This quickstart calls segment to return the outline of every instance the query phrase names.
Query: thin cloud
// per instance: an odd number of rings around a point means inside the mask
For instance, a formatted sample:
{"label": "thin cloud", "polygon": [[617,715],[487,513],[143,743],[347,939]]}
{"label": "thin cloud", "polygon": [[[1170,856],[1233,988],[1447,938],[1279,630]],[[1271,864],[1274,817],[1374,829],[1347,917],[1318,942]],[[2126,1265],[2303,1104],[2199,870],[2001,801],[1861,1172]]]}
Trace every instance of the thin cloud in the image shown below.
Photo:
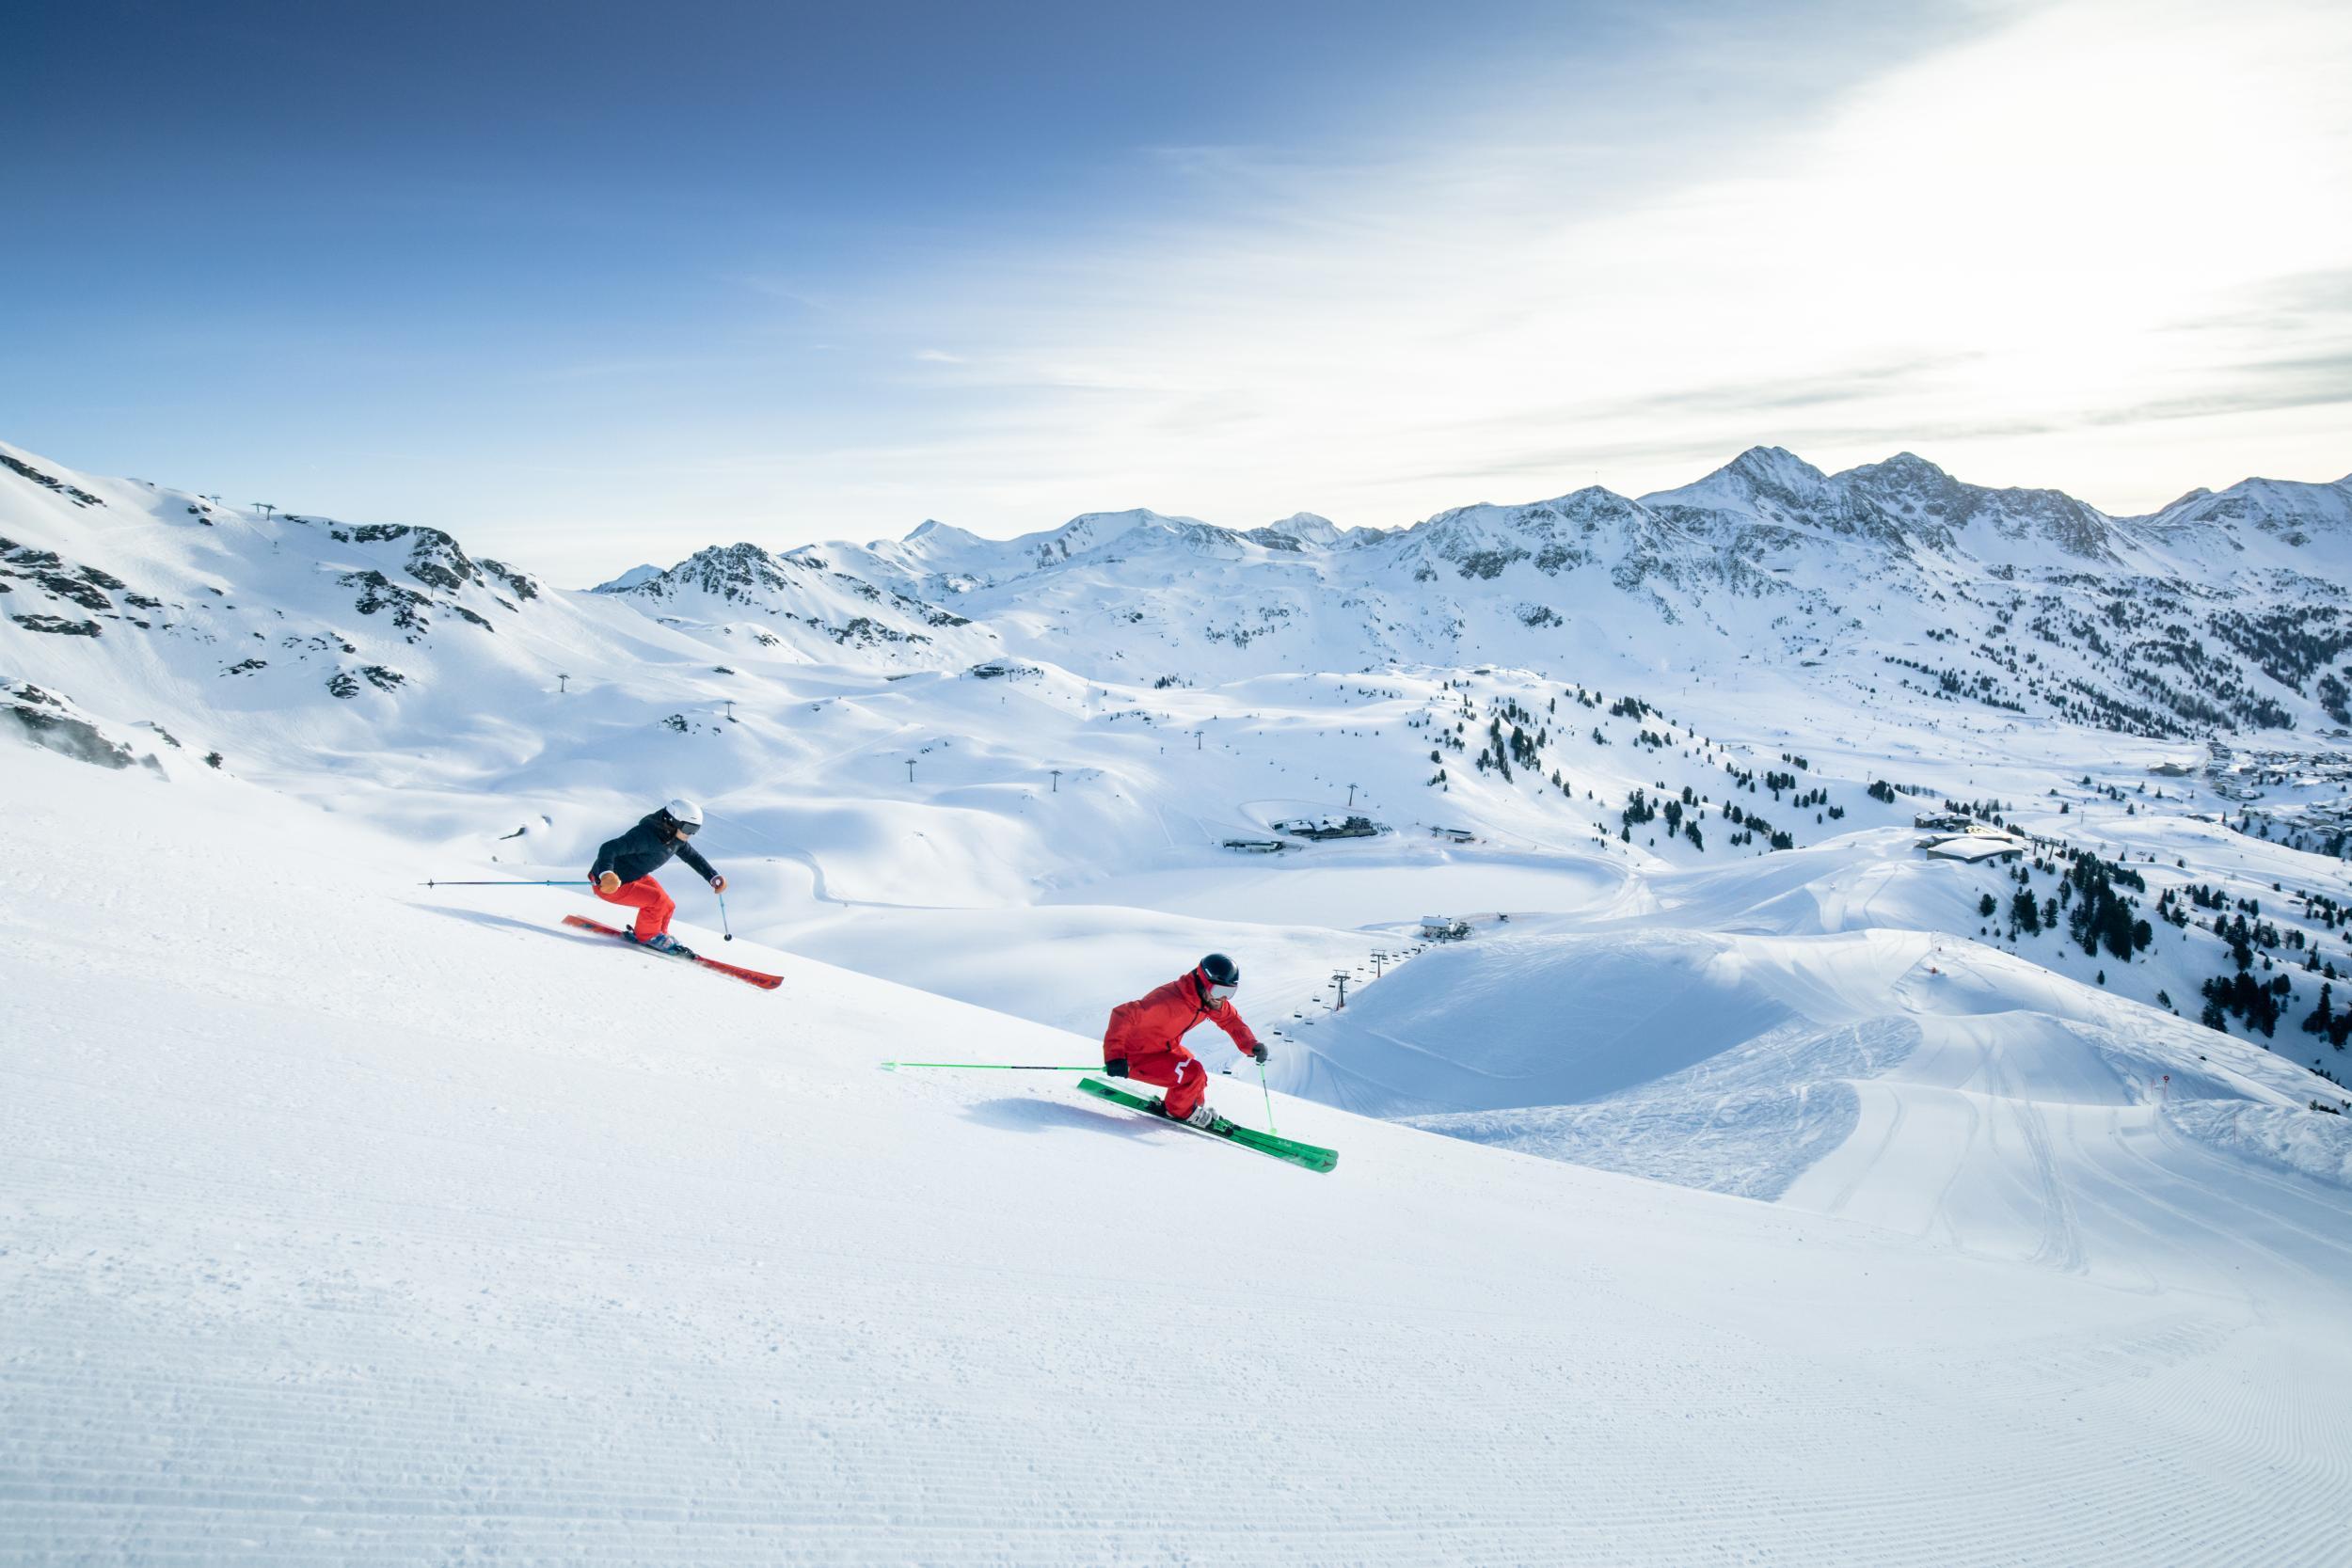
{"label": "thin cloud", "polygon": [[[1775,439],[1827,466],[1947,440],[1938,461],[2153,503],[2208,479],[2206,443],[2155,442],[2140,425],[2315,405],[2338,340],[2300,313],[2310,368],[2285,362],[2300,291],[2333,303],[2352,256],[2352,113],[2337,86],[2352,74],[2352,19],[2283,3],[2237,8],[2074,0],[2017,8],[1775,122],[1719,122],[1693,109],[1678,136],[1718,150],[1664,185],[1597,179],[1618,143],[1566,93],[1417,157],[1334,162],[1265,148],[1158,148],[1149,155],[1223,200],[1212,218],[1189,210],[1051,250],[966,258],[955,285],[920,298],[908,329],[988,343],[985,400],[909,446],[899,480],[977,486],[1021,512],[994,532],[1089,506],[1089,483],[1181,485],[1188,510],[1243,518],[1297,504],[1397,520],[1454,505],[1485,477],[1604,483],[1631,494],[1688,481],[1691,459]],[[2295,466],[2341,468],[2309,430],[2280,429]],[[984,476],[963,434],[990,432]]]}

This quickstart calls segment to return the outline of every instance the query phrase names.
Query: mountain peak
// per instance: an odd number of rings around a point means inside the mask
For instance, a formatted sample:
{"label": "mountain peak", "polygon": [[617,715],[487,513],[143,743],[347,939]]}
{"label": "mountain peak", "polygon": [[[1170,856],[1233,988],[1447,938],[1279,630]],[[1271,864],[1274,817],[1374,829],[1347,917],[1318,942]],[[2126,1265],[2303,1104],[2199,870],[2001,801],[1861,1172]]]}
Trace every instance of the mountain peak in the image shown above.
{"label": "mountain peak", "polygon": [[1295,544],[1328,547],[1343,538],[1343,531],[1327,518],[1316,514],[1301,511],[1259,529],[1250,531],[1247,536],[1256,542],[1279,548]]}
{"label": "mountain peak", "polygon": [[1767,510],[1801,506],[1817,495],[1829,481],[1821,471],[1783,448],[1758,445],[1695,481],[1671,490],[1654,492],[1639,499],[1642,506],[1692,507],[1707,510],[1756,511],[1761,501]]}
{"label": "mountain peak", "polygon": [[1861,466],[1848,471],[1851,476],[1866,480],[1880,480],[1901,483],[1950,482],[1951,476],[1935,464],[1908,451],[1903,451],[1880,463]]}
{"label": "mountain peak", "polygon": [[1158,525],[1172,527],[1197,523],[1198,519],[1160,514],[1152,508],[1139,506],[1112,511],[1093,512],[1077,515],[1062,527],[1064,531],[1083,524],[1109,528]]}
{"label": "mountain peak", "polygon": [[1134,507],[1118,511],[1082,514],[1041,538],[1044,544],[1066,554],[1094,548],[1136,533],[1184,537],[1206,531],[1224,533],[1199,519],[1178,515],[1164,515],[1147,507]]}
{"label": "mountain peak", "polygon": [[1718,472],[1735,473],[1758,483],[1787,489],[1808,488],[1823,482],[1826,477],[1821,471],[1787,450],[1776,446],[1758,445],[1748,449]]}
{"label": "mountain peak", "polygon": [[927,519],[905,534],[901,542],[905,544],[961,547],[984,543],[979,536],[961,528],[932,519]]}
{"label": "mountain peak", "polygon": [[651,563],[641,563],[606,581],[595,585],[589,592],[600,594],[613,594],[627,591],[663,575],[663,569]]}

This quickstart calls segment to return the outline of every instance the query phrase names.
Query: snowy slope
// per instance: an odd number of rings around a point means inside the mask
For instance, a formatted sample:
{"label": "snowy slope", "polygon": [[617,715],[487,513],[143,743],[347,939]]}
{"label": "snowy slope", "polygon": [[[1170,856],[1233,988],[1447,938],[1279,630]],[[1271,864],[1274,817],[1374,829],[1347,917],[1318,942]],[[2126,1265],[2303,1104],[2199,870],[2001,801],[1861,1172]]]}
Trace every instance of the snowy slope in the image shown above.
{"label": "snowy slope", "polygon": [[632,572],[593,591],[625,597],[664,624],[695,628],[723,638],[739,631],[761,651],[786,650],[806,661],[825,663],[864,658],[899,664],[969,663],[995,652],[993,637],[984,630],[969,631],[966,618],[838,570],[809,551],[775,555],[748,543],[707,548],[665,572]]}
{"label": "snowy slope", "polygon": [[[1238,531],[1136,509],[999,543],[934,524],[878,546],[726,546],[573,594],[430,531],[262,515],[8,451],[0,472],[0,778],[10,801],[0,963],[2,1299],[33,1331],[0,1369],[0,1536],[44,1557],[853,1560],[2319,1561],[2343,1551],[2315,1503],[2343,1477],[2339,1347],[2352,1145],[2328,998],[2352,984],[2352,877],[2322,854],[2352,774],[2325,730],[2346,641],[2323,486],[2241,485],[2229,505],[2119,521],[2053,493],[1969,487],[1910,455],[1835,476],[1765,448],[1676,493],[1466,507],[1387,534],[1299,516]],[[1077,1101],[1064,1079],[876,1073],[884,1057],[1089,1062],[1106,1010],[1215,948],[1239,957],[1286,1132],[1343,1147],[1338,1174],[1314,1179]],[[773,997],[562,931],[574,891],[422,889],[426,878],[579,878],[601,838],[674,793],[704,800],[739,957],[788,975]],[[1947,814],[2029,847],[2018,863],[1932,860]],[[1355,813],[1384,832],[1311,845],[1277,824]],[[675,874],[689,941],[713,945],[709,895]],[[1212,1085],[1229,1115],[1265,1116],[1254,1070]],[[2118,891],[2123,933],[2069,926]],[[1422,943],[1425,914],[1460,918],[1465,942]]]}
{"label": "snowy slope", "polygon": [[363,526],[219,507],[189,493],[86,476],[15,459],[41,481],[0,469],[0,667],[124,721],[159,721],[191,748],[222,750],[230,767],[310,774],[363,756],[379,778],[387,757],[429,752],[453,773],[494,764],[566,723],[553,699],[564,674],[584,689],[670,671],[681,685],[711,685],[708,649],[605,598],[551,591],[503,562],[471,558],[455,539],[430,528]]}
{"label": "snowy slope", "polygon": [[[1858,1217],[1971,1251],[2138,1277],[2154,1236],[2180,1252],[2179,1267],[2236,1265],[2205,1233],[2258,1238],[2278,1229],[2280,1192],[2296,1191],[2304,1225],[2352,1207],[2352,1131],[2309,1109],[2311,1075],[2261,1048],[2157,1015],[2003,954],[1926,933],[1877,929],[1833,937],[1737,937],[1673,931],[1598,937],[1498,938],[1421,958],[1316,1028],[1281,1080],[1320,1099],[1488,1144]],[[2151,1212],[2189,1193],[2199,1229],[2153,1224]]]}
{"label": "snowy slope", "polygon": [[875,1061],[937,1040],[980,1059],[1083,1058],[1089,1041],[739,942],[788,974],[775,996],[564,933],[571,894],[409,888],[411,851],[207,770],[172,784],[12,746],[0,753],[11,811],[2,819],[0,1284],[13,1341],[0,1371],[0,1539],[31,1560],[810,1561],[2288,1562],[2347,1560],[2333,1497],[2345,1481],[2343,1212],[2297,1177],[2271,1177],[2263,1232],[2233,1235],[2245,1194],[2165,1189],[2169,1217],[2121,1277],[1965,1253],[1870,1226],[1519,1157],[1279,1099],[1281,1130],[1341,1147],[1340,1170],[1314,1177],[1087,1103],[1057,1081],[876,1072]]}
{"label": "snowy slope", "polygon": [[[6,711],[36,728],[62,703],[122,746],[197,760],[392,829],[421,848],[562,878],[650,799],[704,798],[747,931],[1057,1025],[1091,1024],[1100,1000],[1064,995],[1070,945],[1090,920],[1125,986],[1244,919],[1270,1019],[1302,1022],[1341,965],[1359,971],[1427,911],[1671,912],[1660,929],[1803,929],[1824,897],[1860,908],[1887,879],[1940,888],[1937,898],[1874,917],[1898,928],[1979,932],[1968,906],[2000,881],[1919,866],[1902,828],[1943,800],[2035,802],[2038,832],[2105,853],[2182,862],[2180,877],[2258,901],[2276,884],[2346,898],[2340,871],[2210,825],[2247,804],[2236,772],[2148,783],[2184,751],[1981,700],[1928,673],[1962,641],[1916,620],[1916,584],[2052,638],[2015,662],[2097,689],[2063,655],[2072,610],[2012,610],[1939,542],[1977,531],[2060,552],[2082,510],[2041,492],[1977,491],[1912,458],[1836,477],[1759,448],[1670,502],[1590,492],[1530,508],[1470,507],[1398,535],[1343,534],[1308,516],[1243,534],[1144,512],[1093,515],[1031,540],[993,543],[934,525],[881,557],[719,547],[622,593],[553,592],[431,530],[371,529],[222,509],[196,495],[79,474],[22,453],[0,477],[1,580],[0,675],[43,693]],[[2292,597],[2253,597],[2204,651],[2195,700],[2288,689],[2233,659],[2240,642],[2322,691],[2328,623]],[[1761,588],[1746,600],[1699,568],[1779,529],[1788,575],[1823,583],[1864,556],[1840,593],[1885,594],[1871,622],[1818,645],[1794,637],[1792,605],[1858,620],[1826,586]],[[2098,982],[2191,1017],[2226,944],[2195,930]],[[1395,832],[1376,841],[1245,862],[1218,846],[1339,809],[1362,809]],[[993,593],[1012,608],[969,626],[887,584],[920,558],[966,610]],[[1506,639],[1524,664],[1397,664],[1344,674],[1374,637],[1448,661]],[[1692,902],[1686,872],[1744,877],[1750,863],[1792,901]],[[2106,603],[2085,636],[2120,638],[2117,578],[2065,572],[2046,591]],[[1518,594],[1524,577],[1573,586],[1593,607],[1551,623]],[[2283,793],[2322,814],[2342,795],[2324,744],[2304,745],[2312,783]],[[2286,975],[2287,1044],[2331,975]],[[2047,935],[2018,951],[2080,979],[2097,972]],[[1227,673],[1146,675],[1210,649]],[[1849,864],[1833,886],[1774,845]],[[2149,546],[2101,531],[2093,552],[2132,559]],[[1627,621],[1671,612],[1681,625],[1637,640]],[[2305,910],[2302,934],[2331,944],[2343,932]],[[1070,660],[991,654],[1009,640]],[[871,641],[834,636],[870,610]],[[1076,670],[1141,665],[1117,680]]]}
{"label": "snowy slope", "polygon": [[2220,492],[2196,491],[2152,515],[2125,520],[2123,528],[2217,575],[2285,572],[2343,583],[2352,569],[2352,475],[2325,485],[2249,478]]}

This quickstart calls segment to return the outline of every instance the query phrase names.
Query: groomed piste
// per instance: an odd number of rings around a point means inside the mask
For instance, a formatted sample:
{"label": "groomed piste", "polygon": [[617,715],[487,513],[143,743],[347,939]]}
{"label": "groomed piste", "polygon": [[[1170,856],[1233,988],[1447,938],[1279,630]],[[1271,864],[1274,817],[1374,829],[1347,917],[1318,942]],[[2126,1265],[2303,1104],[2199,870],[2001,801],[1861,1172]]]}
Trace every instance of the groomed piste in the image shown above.
{"label": "groomed piste", "polygon": [[[1339,1172],[1310,1176],[1016,1075],[879,1073],[874,1065],[920,1042],[982,1060],[1081,1059],[1093,1041],[739,941],[735,952],[788,976],[775,995],[630,957],[560,925],[583,898],[549,888],[489,902],[405,887],[412,850],[215,774],[156,782],[10,747],[0,920],[8,1093],[0,1096],[1,1280],[11,1343],[0,1375],[0,1523],[21,1560],[1089,1562],[1172,1556],[1232,1562],[2328,1562],[2345,1551],[2334,1506],[2352,1448],[2341,1385],[2346,1243],[2327,1187],[2251,1160],[2203,1184],[2180,1134],[2105,1101],[2045,1137],[2061,1180],[2096,1132],[2158,1173],[2075,1259],[1947,1243],[1939,1207],[1766,1204],[1522,1155],[1276,1096],[1283,1132],[1346,1150]],[[1931,1088],[1915,1044],[1913,1071],[1812,1180],[1871,1191],[1891,1119],[1971,1114],[1963,1087]],[[2008,1153],[2012,1175],[2040,1168],[2030,1129],[1994,1127],[1931,1146]]]}

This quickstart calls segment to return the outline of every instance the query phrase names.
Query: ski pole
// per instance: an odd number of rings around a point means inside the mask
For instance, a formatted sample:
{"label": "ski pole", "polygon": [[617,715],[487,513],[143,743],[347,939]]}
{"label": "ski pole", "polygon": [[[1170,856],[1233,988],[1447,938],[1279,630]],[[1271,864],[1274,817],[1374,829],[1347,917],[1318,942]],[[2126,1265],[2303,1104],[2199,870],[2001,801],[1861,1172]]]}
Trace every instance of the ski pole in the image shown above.
{"label": "ski pole", "polygon": [[884,1070],[893,1070],[903,1068],[915,1069],[943,1069],[982,1070],[1011,1070],[1094,1072],[1103,1070],[1100,1064],[1081,1066],[886,1061],[879,1065]]}
{"label": "ski pole", "polygon": [[1262,1084],[1262,1092],[1264,1096],[1267,1115],[1269,1134],[1279,1132],[1275,1125],[1270,1100],[1270,1090],[1267,1086],[1264,1073],[1263,1060],[1257,1064],[1260,1072]]}
{"label": "ski pole", "polygon": [[723,893],[715,893],[722,918],[723,940],[731,942],[733,938],[726,912]]}
{"label": "ski pole", "polygon": [[428,880],[421,885],[429,887],[447,886],[563,886],[573,887],[585,885],[586,879],[560,879]]}

